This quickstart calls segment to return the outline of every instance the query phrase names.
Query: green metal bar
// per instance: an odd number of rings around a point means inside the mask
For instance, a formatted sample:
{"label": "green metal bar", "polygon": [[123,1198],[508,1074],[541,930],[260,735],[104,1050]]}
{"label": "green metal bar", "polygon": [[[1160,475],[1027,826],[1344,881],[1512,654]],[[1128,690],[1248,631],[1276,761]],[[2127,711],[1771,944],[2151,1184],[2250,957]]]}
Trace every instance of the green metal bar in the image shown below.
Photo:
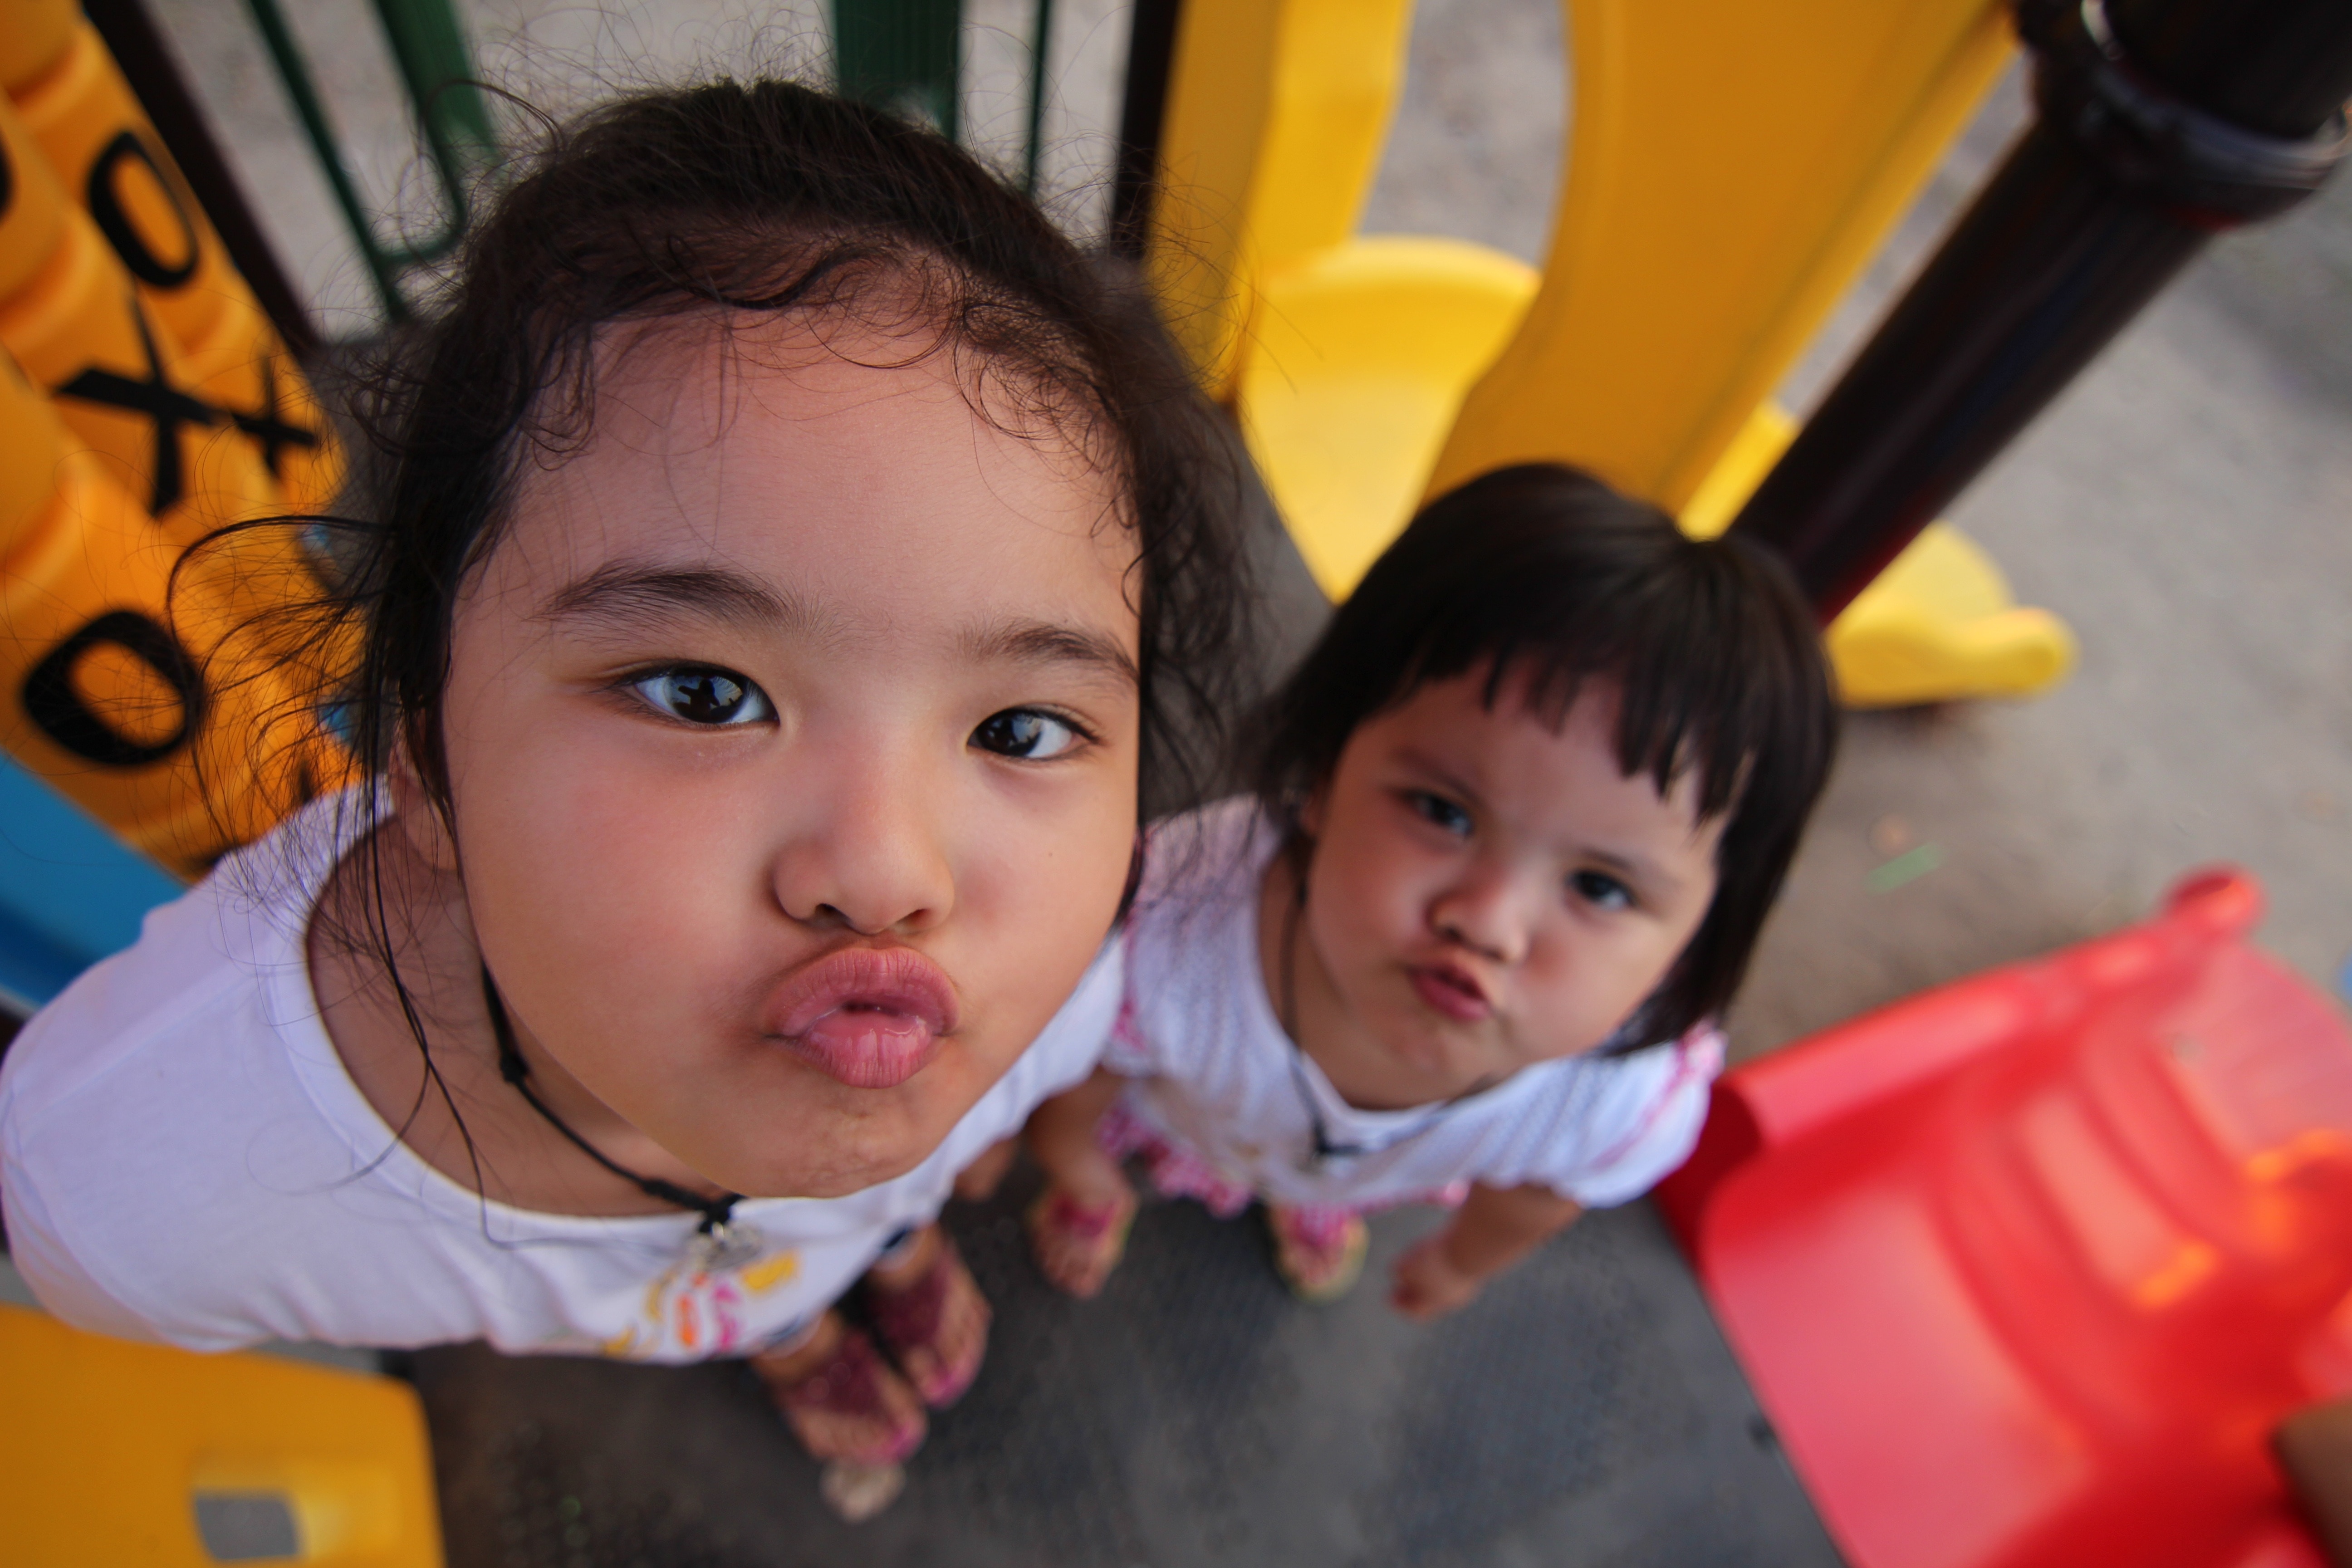
{"label": "green metal bar", "polygon": [[496,157],[499,142],[488,109],[476,83],[473,54],[462,25],[446,0],[375,0],[375,8],[394,56],[427,132],[446,142],[464,163],[478,163]]}
{"label": "green metal bar", "polygon": [[845,95],[900,114],[925,119],[951,140],[960,135],[961,37],[961,0],[834,0],[834,46],[837,89]]}
{"label": "green metal bar", "polygon": [[410,96],[412,111],[425,137],[448,216],[443,226],[428,238],[410,241],[389,252],[392,262],[401,268],[428,263],[450,253],[462,239],[470,217],[467,184],[475,169],[495,159],[498,145],[486,104],[474,83],[471,48],[447,0],[376,0],[375,8],[389,47]]}
{"label": "green metal bar", "polygon": [[1042,130],[1048,79],[1048,68],[1054,0],[1036,0],[1033,29],[1026,148],[1024,161],[1024,191],[1034,198],[1038,189],[1042,147]]}
{"label": "green metal bar", "polygon": [[374,220],[365,208],[296,38],[276,0],[247,0],[371,276],[388,320],[407,320],[413,313],[398,284],[403,271],[449,254],[462,238],[469,218],[468,180],[475,170],[496,158],[497,141],[486,103],[473,83],[471,52],[463,31],[446,0],[376,0],[376,10],[429,154],[447,214],[442,225],[425,237],[389,244],[380,238]]}
{"label": "green metal bar", "polygon": [[313,84],[302,54],[275,0],[248,0],[248,5],[287,90],[365,262],[387,317],[395,321],[408,319],[412,313],[397,287],[396,270],[373,239],[372,220],[362,204],[354,184]]}

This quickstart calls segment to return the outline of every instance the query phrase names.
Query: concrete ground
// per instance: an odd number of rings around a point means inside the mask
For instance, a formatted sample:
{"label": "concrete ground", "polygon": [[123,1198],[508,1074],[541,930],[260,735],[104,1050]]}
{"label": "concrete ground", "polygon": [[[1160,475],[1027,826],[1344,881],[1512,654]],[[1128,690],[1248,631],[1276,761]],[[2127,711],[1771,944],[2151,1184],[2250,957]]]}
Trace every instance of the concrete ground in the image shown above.
{"label": "concrete ground", "polygon": [[[764,1501],[740,1452],[779,1453],[772,1435],[673,1485],[614,1469],[613,1455],[704,1454],[711,1431],[746,1433],[744,1390],[730,1377],[436,1352],[417,1368],[444,1442],[456,1563],[912,1561],[1825,1561],[1827,1550],[1783,1472],[1689,1284],[1643,1212],[1606,1217],[1573,1234],[1459,1321],[1432,1333],[1402,1329],[1367,1299],[1318,1319],[1273,1294],[1242,1230],[1167,1208],[1150,1215],[1136,1250],[1183,1314],[1135,1283],[1081,1318],[1023,1275],[1002,1209],[957,1217],[1001,1308],[996,1357],[971,1405],[949,1417],[900,1510],[857,1536],[823,1521],[790,1460]],[[2145,911],[2183,869],[2223,858],[2252,868],[2273,901],[2262,940],[2317,985],[2337,991],[2352,929],[2352,180],[2291,216],[2218,241],[1950,511],[2006,568],[2022,599],[2060,612],[2082,639],[2082,667],[2065,687],[2032,701],[1855,716],[1832,786],[1730,1024],[1736,1052],[1750,1055],[1916,989],[2111,928]],[[1558,9],[1544,0],[1423,0],[1397,132],[1366,226],[1461,234],[1535,258],[1546,232],[1562,110]],[[789,63],[822,53],[818,8],[479,0],[467,7],[491,76],[558,103],[719,53]],[[357,331],[367,300],[234,0],[157,0],[292,266],[333,324]],[[1076,229],[1098,224],[1126,24],[1113,0],[1061,4],[1048,191]],[[2003,85],[1784,393],[1804,409],[2022,121],[2016,79]],[[300,17],[377,193],[415,192],[362,0],[307,0]],[[1001,149],[1016,117],[1024,0],[991,0],[971,56],[982,137]],[[1870,872],[1922,844],[1937,847],[1936,869],[1883,892]],[[1422,1221],[1384,1223],[1384,1252]]]}

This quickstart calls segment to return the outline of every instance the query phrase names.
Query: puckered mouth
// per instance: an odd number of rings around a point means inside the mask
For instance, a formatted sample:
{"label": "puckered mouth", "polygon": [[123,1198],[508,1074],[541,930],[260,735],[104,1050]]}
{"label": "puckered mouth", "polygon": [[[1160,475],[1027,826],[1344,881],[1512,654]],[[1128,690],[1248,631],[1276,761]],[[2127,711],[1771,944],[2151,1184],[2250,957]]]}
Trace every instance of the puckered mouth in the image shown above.
{"label": "puckered mouth", "polygon": [[768,1003],[769,1034],[813,1067],[851,1088],[891,1088],[915,1076],[935,1058],[943,1039],[960,1026],[960,1010],[952,983],[938,963],[910,947],[842,947],[803,966],[779,987]]}

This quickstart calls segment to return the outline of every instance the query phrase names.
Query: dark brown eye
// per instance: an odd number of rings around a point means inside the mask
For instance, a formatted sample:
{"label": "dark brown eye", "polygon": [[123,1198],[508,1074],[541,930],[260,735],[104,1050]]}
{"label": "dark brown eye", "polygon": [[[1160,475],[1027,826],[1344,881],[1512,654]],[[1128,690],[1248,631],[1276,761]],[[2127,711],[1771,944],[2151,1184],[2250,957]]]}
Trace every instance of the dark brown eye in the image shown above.
{"label": "dark brown eye", "polygon": [[1469,813],[1454,802],[1430,792],[1414,791],[1407,797],[1414,812],[1440,828],[1457,837],[1468,837],[1473,826]]}
{"label": "dark brown eye", "polygon": [[697,725],[723,726],[756,722],[773,718],[773,710],[760,689],[740,676],[716,668],[688,668],[660,672],[633,682],[633,689],[656,708],[671,716]]}
{"label": "dark brown eye", "polygon": [[999,755],[1024,760],[1045,760],[1064,753],[1082,739],[1073,725],[1052,715],[1035,709],[1014,709],[999,712],[983,721],[973,731],[971,743],[978,749]]}
{"label": "dark brown eye", "polygon": [[1613,910],[1630,908],[1633,901],[1631,890],[1624,882],[1608,874],[1584,869],[1572,874],[1569,879],[1571,889],[1580,899],[1601,909]]}

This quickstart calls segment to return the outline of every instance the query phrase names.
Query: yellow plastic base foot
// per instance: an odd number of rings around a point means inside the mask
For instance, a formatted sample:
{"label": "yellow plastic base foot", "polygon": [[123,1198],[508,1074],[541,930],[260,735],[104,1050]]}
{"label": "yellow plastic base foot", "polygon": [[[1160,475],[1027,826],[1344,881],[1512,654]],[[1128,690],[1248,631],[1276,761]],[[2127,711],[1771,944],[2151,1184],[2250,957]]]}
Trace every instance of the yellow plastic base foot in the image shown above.
{"label": "yellow plastic base foot", "polygon": [[[2046,609],[2018,606],[1997,564],[1983,549],[1948,523],[1934,522],[1833,622],[1824,637],[1843,702],[1850,708],[1895,707],[1976,698],[2032,696],[2061,681],[2076,663],[2076,641],[2064,623]],[[1681,523],[1694,537],[1711,537],[1723,530],[1797,434],[1798,425],[1785,411],[1769,403],[1759,406],[1685,509]]]}

